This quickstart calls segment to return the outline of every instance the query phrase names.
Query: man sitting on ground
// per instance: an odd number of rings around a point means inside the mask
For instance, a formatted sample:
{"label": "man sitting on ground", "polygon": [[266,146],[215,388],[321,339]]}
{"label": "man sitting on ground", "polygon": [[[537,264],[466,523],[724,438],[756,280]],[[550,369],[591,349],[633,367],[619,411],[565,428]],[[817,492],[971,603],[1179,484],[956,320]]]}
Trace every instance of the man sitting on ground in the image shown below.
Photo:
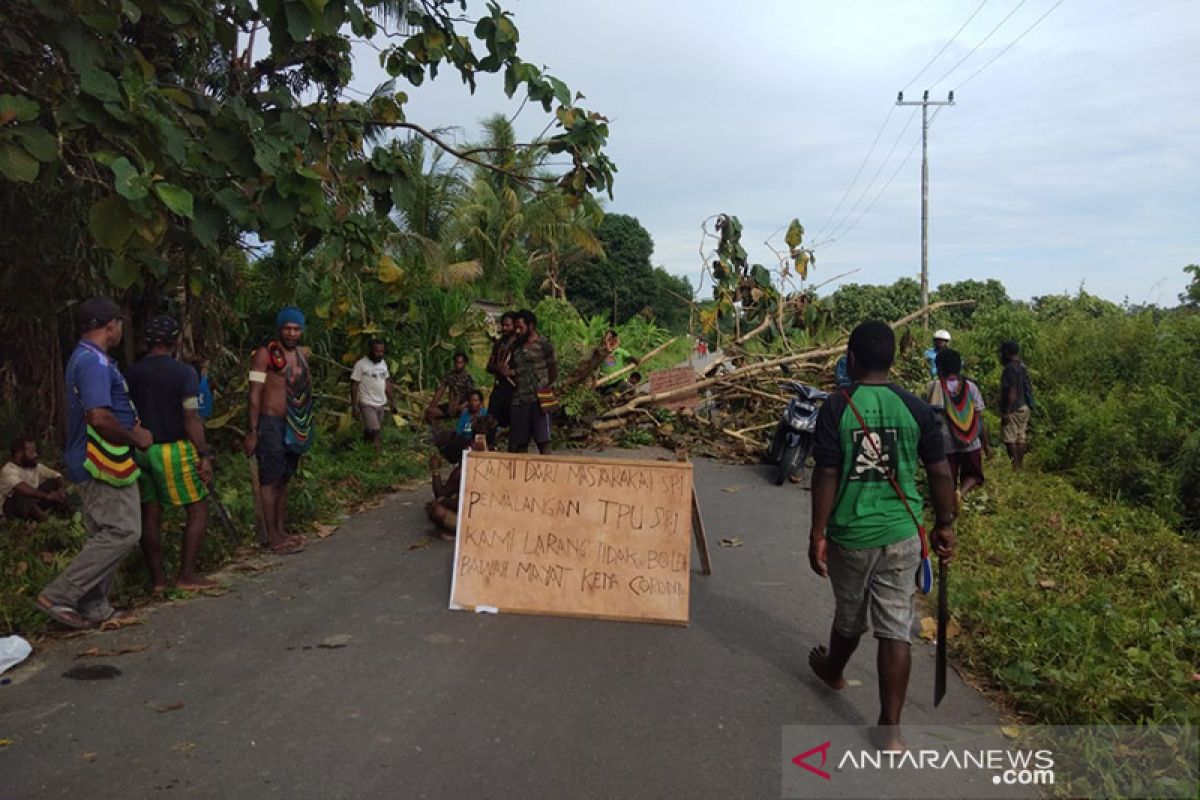
{"label": "man sitting on ground", "polygon": [[476,388],[473,378],[467,370],[468,356],[463,352],[456,352],[453,358],[453,369],[443,377],[425,413],[425,420],[432,424],[442,419],[457,419],[462,409],[466,405],[469,393]]}
{"label": "man sitting on ground", "polygon": [[[447,478],[443,479],[441,475],[442,459],[435,454],[430,457],[429,462],[434,500],[426,505],[427,516],[441,529],[436,535],[444,541],[453,541],[455,537],[459,494],[461,479],[461,463],[456,464]],[[480,433],[469,444],[469,449],[479,452],[488,451],[487,435]],[[494,420],[488,416],[486,420]]]}
{"label": "man sitting on ground", "polygon": [[48,517],[48,511],[67,509],[67,499],[63,477],[60,473],[39,463],[37,446],[33,438],[21,437],[12,442],[10,449],[10,461],[0,468],[0,519],[7,518],[44,522]]}

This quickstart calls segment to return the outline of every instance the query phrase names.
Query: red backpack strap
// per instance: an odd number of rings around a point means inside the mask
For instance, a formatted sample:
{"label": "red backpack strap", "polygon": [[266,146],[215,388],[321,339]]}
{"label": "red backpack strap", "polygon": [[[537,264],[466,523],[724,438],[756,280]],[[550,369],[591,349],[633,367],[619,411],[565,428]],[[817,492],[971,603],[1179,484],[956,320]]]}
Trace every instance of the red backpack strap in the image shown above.
{"label": "red backpack strap", "polygon": [[[922,558],[928,558],[929,551],[926,533],[924,527],[912,508],[898,481],[890,467],[884,466],[884,472],[890,484],[917,527],[921,545]],[[883,454],[876,443],[870,428],[852,400],[849,391],[842,387],[841,392],[858,422],[865,435],[863,440],[869,443],[873,450],[877,461],[883,464]]]}

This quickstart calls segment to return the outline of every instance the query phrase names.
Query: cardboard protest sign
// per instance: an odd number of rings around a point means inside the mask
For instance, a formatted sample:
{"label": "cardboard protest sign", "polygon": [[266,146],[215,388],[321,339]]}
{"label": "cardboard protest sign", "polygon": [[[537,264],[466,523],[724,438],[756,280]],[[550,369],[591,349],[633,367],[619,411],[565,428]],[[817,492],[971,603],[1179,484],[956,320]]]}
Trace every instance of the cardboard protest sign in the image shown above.
{"label": "cardboard protest sign", "polygon": [[[658,370],[649,374],[650,394],[655,395],[676,389],[696,382],[697,374],[693,368],[685,366]],[[694,409],[699,405],[700,399],[699,394],[693,393],[657,403],[656,405],[673,410]]]}
{"label": "cardboard protest sign", "polygon": [[687,624],[690,587],[692,468],[691,463],[479,452],[464,455],[450,608]]}

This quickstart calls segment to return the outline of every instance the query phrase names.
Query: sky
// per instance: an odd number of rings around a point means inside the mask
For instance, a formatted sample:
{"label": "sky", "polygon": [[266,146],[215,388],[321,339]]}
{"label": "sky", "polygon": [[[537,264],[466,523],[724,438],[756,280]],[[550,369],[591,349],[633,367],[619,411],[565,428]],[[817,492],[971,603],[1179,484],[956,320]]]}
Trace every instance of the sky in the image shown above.
{"label": "sky", "polygon": [[[636,216],[655,239],[654,263],[700,283],[702,222],[720,212],[739,216],[751,262],[779,264],[765,240],[782,250],[782,228],[795,216],[805,227],[818,259],[809,280],[830,290],[846,282],[885,283],[920,273],[920,108],[895,107],[897,92],[907,87],[905,99],[943,100],[954,89],[956,103],[937,112],[929,128],[929,265],[931,289],[950,280],[998,278],[1016,299],[1083,289],[1118,302],[1173,304],[1187,282],[1182,267],[1200,261],[1200,39],[1200,2],[1189,0],[968,0],[885,0],[714,2],[707,0],[506,0],[521,35],[519,53],[586,95],[583,105],[610,118],[609,154],[619,169],[607,210]],[[494,113],[517,114],[520,102],[504,97],[498,77],[484,76],[474,96],[451,70],[409,92],[408,119],[428,127],[453,126],[459,142],[477,139],[480,120]],[[368,92],[387,78],[373,49],[358,45],[353,88]],[[517,133],[528,139],[543,130],[549,118],[531,103],[516,116]],[[480,11],[482,2],[470,0],[467,13]]]}

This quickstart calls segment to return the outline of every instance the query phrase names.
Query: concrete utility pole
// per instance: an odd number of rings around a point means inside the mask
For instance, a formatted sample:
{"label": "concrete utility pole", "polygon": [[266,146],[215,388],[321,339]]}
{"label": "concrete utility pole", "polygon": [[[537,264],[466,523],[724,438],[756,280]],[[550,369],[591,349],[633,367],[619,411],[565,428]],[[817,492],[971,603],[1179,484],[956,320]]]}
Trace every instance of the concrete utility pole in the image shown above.
{"label": "concrete utility pole", "polygon": [[[922,109],[922,155],[921,224],[921,296],[922,310],[929,306],[928,290],[928,208],[929,180],[927,150],[927,137],[929,125],[928,108],[932,106],[944,106],[955,105],[954,92],[950,90],[947,101],[929,101],[929,90],[925,90],[922,101],[904,101],[904,93],[899,91],[896,104],[900,106],[911,106],[920,105]],[[925,329],[929,326],[928,313],[923,316]]]}

